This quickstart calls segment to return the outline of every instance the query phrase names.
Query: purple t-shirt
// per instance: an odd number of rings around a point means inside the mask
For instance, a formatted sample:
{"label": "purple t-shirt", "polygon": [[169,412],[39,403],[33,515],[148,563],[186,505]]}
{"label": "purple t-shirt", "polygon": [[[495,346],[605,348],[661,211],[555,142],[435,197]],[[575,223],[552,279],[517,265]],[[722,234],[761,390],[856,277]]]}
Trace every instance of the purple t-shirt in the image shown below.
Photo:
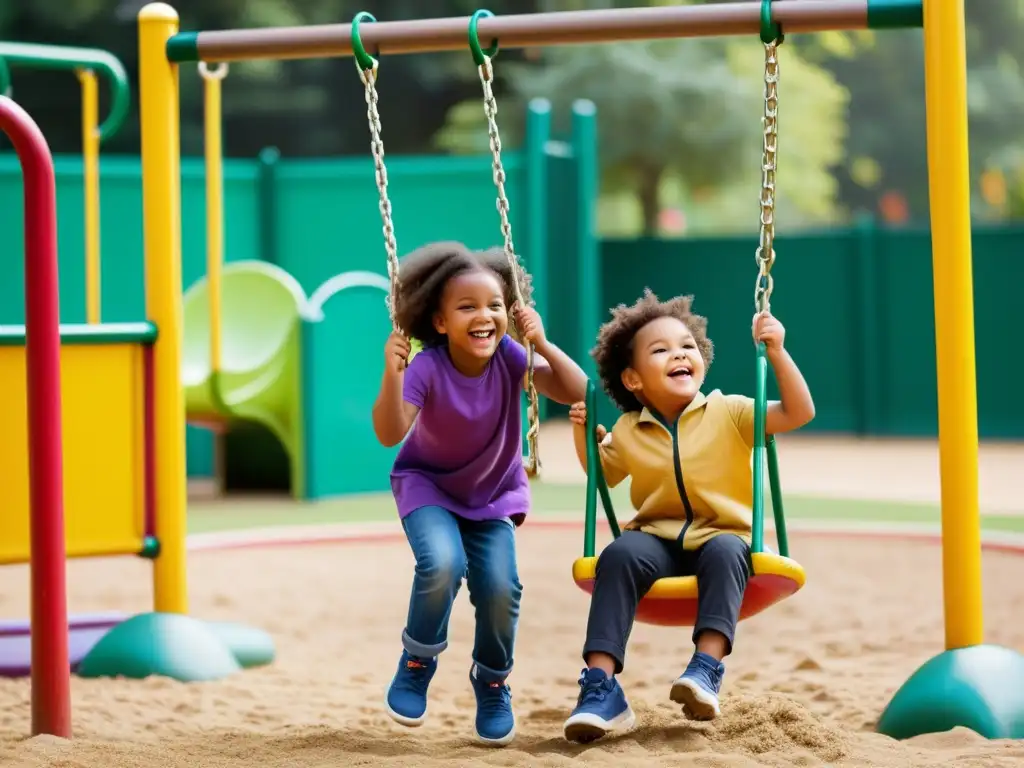
{"label": "purple t-shirt", "polygon": [[418,416],[398,454],[391,474],[392,489],[401,519],[422,506],[440,506],[463,518],[474,521],[509,518],[518,526],[524,521],[530,501],[529,487],[522,461],[522,433],[520,398],[527,364],[525,347],[505,335],[482,375],[470,378],[455,369],[446,346],[424,349],[414,357],[404,375],[404,400],[420,408]]}

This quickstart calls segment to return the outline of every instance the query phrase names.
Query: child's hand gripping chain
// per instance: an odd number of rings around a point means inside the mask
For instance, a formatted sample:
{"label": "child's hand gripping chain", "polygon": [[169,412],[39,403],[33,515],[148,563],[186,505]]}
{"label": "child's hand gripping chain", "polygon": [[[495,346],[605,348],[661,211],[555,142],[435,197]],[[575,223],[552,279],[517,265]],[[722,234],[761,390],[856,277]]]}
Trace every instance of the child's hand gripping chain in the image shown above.
{"label": "child's hand gripping chain", "polygon": [[523,341],[532,343],[537,350],[543,354],[543,347],[547,346],[547,340],[545,330],[539,314],[534,307],[518,303],[514,305],[512,312],[516,327]]}
{"label": "child's hand gripping chain", "polygon": [[[587,467],[587,410],[585,401],[580,401],[570,405],[569,416],[570,422],[574,425],[573,432],[574,446],[577,456],[582,468],[586,471]],[[598,423],[596,427],[596,435],[598,443],[603,443],[608,435],[606,428]]]}
{"label": "child's hand gripping chain", "polygon": [[393,331],[389,336],[385,344],[385,374],[400,375],[407,367],[411,349],[411,345],[408,339],[399,331]]}

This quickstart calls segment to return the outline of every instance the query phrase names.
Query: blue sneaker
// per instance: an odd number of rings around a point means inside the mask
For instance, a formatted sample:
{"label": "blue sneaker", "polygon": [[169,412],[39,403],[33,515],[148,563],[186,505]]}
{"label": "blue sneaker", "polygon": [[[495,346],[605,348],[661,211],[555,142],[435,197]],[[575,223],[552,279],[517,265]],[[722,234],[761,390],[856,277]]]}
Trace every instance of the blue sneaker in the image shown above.
{"label": "blue sneaker", "polygon": [[725,671],[725,665],[708,654],[695,652],[685,671],[673,684],[670,695],[671,700],[682,705],[684,713],[690,720],[712,720],[721,714],[718,696]]}
{"label": "blue sneaker", "polygon": [[483,743],[493,746],[505,746],[514,739],[516,724],[511,704],[511,690],[504,680],[487,680],[480,678],[478,665],[474,664],[470,672],[470,680],[475,694],[477,705],[475,725],[478,737]]}
{"label": "blue sneaker", "polygon": [[387,712],[392,719],[401,724],[410,727],[422,725],[426,715],[428,686],[437,668],[437,658],[426,659],[412,656],[407,651],[403,651],[395,676],[387,692],[385,704]]}
{"label": "blue sneaker", "polygon": [[584,669],[579,680],[579,684],[581,688],[576,707],[564,724],[563,730],[565,738],[571,742],[588,743],[618,730],[628,730],[635,725],[635,716],[629,705],[622,688],[614,677],[609,678],[602,669]]}

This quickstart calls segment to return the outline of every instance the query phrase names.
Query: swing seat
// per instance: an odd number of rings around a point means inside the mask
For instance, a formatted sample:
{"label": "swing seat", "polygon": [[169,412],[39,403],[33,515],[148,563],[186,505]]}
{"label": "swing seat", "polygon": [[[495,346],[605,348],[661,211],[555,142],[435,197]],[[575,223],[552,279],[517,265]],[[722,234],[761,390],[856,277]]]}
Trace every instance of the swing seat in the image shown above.
{"label": "swing seat", "polygon": [[[751,555],[754,574],[748,581],[740,613],[740,620],[753,616],[792,595],[804,586],[806,578],[804,570],[794,559],[761,551]],[[660,578],[641,601],[637,609],[636,620],[642,623],[664,626],[693,626],[696,620],[698,591],[696,577]],[[573,577],[578,586],[590,595],[593,591],[598,557],[581,557],[573,563]]]}

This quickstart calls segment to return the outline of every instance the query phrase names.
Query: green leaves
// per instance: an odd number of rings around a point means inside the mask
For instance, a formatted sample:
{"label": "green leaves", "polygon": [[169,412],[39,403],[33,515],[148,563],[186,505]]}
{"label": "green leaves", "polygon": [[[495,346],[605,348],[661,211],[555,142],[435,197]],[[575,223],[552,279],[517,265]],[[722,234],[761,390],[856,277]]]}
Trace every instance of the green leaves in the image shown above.
{"label": "green leaves", "polygon": [[[664,196],[673,194],[686,207],[690,224],[711,220],[730,229],[750,230],[757,225],[755,200],[760,183],[761,121],[763,102],[764,48],[756,39],[694,39],[563,47],[545,50],[541,65],[495,65],[511,92],[503,101],[503,130],[507,142],[519,142],[524,102],[538,95],[552,102],[556,131],[563,128],[575,99],[590,99],[597,106],[603,190],[612,195],[626,191],[640,202],[640,215],[627,213],[629,206],[609,206],[619,213],[600,218],[618,234],[656,233]],[[801,59],[793,47],[782,47],[780,203],[806,221],[828,221],[835,217],[836,182],[828,169],[842,158],[847,94],[828,72]],[[437,146],[452,152],[477,152],[487,150],[481,105],[475,100],[451,108],[444,130],[437,136]],[[632,225],[623,226],[623,217],[632,218]],[[693,202],[694,195],[704,198],[700,205]]]}

